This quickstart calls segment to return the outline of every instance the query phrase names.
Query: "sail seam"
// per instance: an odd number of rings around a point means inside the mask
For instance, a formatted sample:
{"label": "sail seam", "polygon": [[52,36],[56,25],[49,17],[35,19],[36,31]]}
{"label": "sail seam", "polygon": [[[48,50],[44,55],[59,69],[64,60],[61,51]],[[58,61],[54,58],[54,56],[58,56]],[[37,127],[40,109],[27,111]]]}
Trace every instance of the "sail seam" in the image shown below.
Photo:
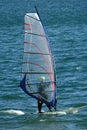
{"label": "sail seam", "polygon": [[38,36],[45,37],[47,36],[39,34],[31,33],[25,31],[25,34],[37,35]]}
{"label": "sail seam", "polygon": [[22,72],[22,74],[55,74],[52,72]]}
{"label": "sail seam", "polygon": [[[31,94],[39,94],[39,92],[28,92]],[[54,92],[51,90],[49,91],[45,91],[46,93],[49,92]]]}
{"label": "sail seam", "polygon": [[30,52],[25,52],[23,53],[30,54],[35,54],[46,55],[52,55],[49,53],[42,53]]}
{"label": "sail seam", "polygon": [[25,15],[35,20],[40,22],[40,20],[33,17],[27,14]]}

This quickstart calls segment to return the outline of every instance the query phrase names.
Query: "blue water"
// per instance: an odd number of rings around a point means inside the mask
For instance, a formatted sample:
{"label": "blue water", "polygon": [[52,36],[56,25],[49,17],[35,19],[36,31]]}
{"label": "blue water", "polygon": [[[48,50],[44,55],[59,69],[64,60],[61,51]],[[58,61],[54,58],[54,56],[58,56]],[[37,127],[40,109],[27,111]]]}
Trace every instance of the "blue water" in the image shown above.
{"label": "blue water", "polygon": [[[82,107],[87,105],[87,0],[50,0],[48,3],[47,0],[20,0],[0,0],[0,130],[42,130],[72,130],[87,130],[87,107]],[[23,53],[24,31],[24,16],[26,12],[35,12],[34,5],[37,4],[39,11],[41,17],[48,35],[55,63],[56,68],[57,82],[57,95],[58,99],[57,108],[58,110],[62,110],[66,109],[67,110],[66,114],[62,113],[57,115],[29,115],[29,113],[37,111],[37,102],[33,99],[24,93],[18,86],[20,82],[21,70],[22,65],[21,64]],[[71,108],[75,108],[76,111],[68,112]],[[46,109],[44,105],[42,109]]]}

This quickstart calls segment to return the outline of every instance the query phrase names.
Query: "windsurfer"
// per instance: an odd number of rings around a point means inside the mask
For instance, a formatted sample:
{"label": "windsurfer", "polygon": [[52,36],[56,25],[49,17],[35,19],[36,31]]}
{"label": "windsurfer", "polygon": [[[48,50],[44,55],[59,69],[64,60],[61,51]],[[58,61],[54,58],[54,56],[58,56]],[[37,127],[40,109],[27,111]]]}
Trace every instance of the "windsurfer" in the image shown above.
{"label": "windsurfer", "polygon": [[[41,112],[43,101],[42,102],[43,98],[46,99],[48,99],[46,92],[45,94],[46,86],[47,88],[49,84],[47,83],[46,85],[45,81],[45,77],[43,76],[41,76],[40,79],[40,83],[38,85],[39,98],[38,101],[38,110],[40,114]],[[50,104],[46,104],[50,111],[51,111],[51,105]]]}

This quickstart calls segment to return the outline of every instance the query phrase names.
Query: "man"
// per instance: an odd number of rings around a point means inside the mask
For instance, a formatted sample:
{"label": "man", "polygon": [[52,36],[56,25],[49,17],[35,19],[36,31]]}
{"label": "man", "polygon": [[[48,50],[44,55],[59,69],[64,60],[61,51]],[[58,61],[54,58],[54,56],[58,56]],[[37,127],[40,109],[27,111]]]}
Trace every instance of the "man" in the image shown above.
{"label": "man", "polygon": [[[45,81],[45,77],[43,76],[41,76],[40,79],[40,83],[38,85],[39,98],[38,101],[38,110],[40,114],[41,112],[43,101],[42,102],[43,98],[46,99],[48,99],[47,95],[45,91],[47,87],[48,87],[50,83],[46,83]],[[51,112],[51,107],[49,103],[49,106],[47,103],[47,106]],[[40,101],[40,99],[41,99],[41,100]]]}

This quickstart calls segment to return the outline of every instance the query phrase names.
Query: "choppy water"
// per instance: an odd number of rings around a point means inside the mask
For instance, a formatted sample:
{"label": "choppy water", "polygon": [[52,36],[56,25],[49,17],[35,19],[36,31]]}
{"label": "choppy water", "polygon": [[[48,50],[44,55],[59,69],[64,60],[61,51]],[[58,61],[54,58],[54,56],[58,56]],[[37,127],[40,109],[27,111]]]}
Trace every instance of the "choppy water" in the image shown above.
{"label": "choppy water", "polygon": [[[87,105],[87,1],[85,0],[56,0],[50,0],[48,3],[47,0],[43,0],[41,1],[37,0],[37,5],[43,22],[47,31],[48,36],[51,42],[50,46],[51,46],[55,62],[56,67],[56,71],[58,86],[57,84],[58,98],[58,110],[65,109],[67,110],[66,114],[62,113],[57,115],[29,115],[29,113],[37,111],[37,103],[33,99],[28,97],[18,86],[20,81],[21,64],[23,52],[24,30],[24,16],[26,12],[34,12],[34,8],[35,2],[34,0],[21,0],[23,1],[17,0],[0,0],[0,130],[6,130],[4,129],[11,130],[52,130],[87,130],[87,107],[82,107]],[[76,108],[70,112],[71,108]],[[42,108],[45,109],[45,106]]]}

